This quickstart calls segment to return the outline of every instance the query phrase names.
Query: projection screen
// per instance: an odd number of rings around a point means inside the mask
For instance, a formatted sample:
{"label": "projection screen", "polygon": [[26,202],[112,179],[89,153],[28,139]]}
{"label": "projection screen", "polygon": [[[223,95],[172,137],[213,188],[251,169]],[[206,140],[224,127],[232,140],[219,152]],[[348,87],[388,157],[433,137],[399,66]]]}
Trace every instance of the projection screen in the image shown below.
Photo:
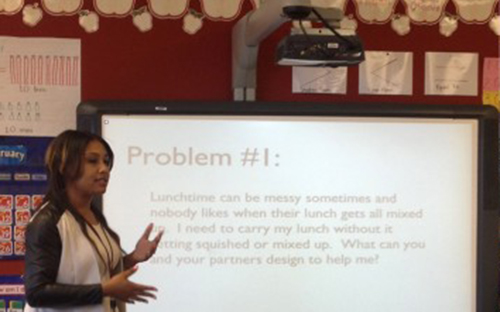
{"label": "projection screen", "polygon": [[384,106],[367,108],[369,114],[329,113],[328,107],[321,107],[321,114],[287,113],[286,108],[293,105],[272,106],[272,113],[244,111],[207,110],[208,104],[187,111],[179,105],[157,105],[175,113],[145,114],[143,105],[137,114],[130,110],[102,112],[91,126],[81,126],[98,132],[109,142],[116,155],[109,188],[102,200],[103,210],[112,228],[120,234],[123,248],[130,252],[147,225],[152,222],[155,226],[153,233],[165,232],[156,255],[141,266],[132,280],[159,287],[158,299],[146,305],[138,304],[128,307],[129,311],[158,311],[181,312],[206,311],[229,312],[306,312],[367,311],[404,312],[471,312],[482,311],[485,302],[482,285],[490,285],[482,277],[484,259],[494,257],[482,251],[484,231],[492,232],[493,225],[483,221],[483,210],[494,210],[498,207],[484,207],[485,192],[479,188],[484,182],[484,121],[476,116],[421,112],[416,109],[395,113]]}

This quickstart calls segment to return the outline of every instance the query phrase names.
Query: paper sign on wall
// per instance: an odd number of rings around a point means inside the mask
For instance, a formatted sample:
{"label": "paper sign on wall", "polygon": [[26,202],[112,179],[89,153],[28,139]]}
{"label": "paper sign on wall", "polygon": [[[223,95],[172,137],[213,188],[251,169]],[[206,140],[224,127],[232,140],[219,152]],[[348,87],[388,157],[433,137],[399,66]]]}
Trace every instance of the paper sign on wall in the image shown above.
{"label": "paper sign on wall", "polygon": [[483,104],[496,106],[500,111],[500,82],[499,78],[500,74],[500,58],[485,58],[483,68]]}
{"label": "paper sign on wall", "polygon": [[469,96],[477,96],[478,92],[478,53],[449,53],[427,52],[425,58],[425,95],[446,95]]}
{"label": "paper sign on wall", "polygon": [[347,84],[347,68],[345,67],[332,68],[324,67],[293,67],[292,80],[292,93],[318,93],[341,94],[346,94]]}
{"label": "paper sign on wall", "polygon": [[409,52],[368,51],[365,54],[365,61],[359,65],[359,94],[381,94],[404,95],[411,95],[413,82],[412,78],[413,62],[413,54]]}
{"label": "paper sign on wall", "polygon": [[29,136],[54,136],[66,129],[76,127],[76,106],[81,100],[81,60],[80,39],[30,38],[0,37],[0,135]]}

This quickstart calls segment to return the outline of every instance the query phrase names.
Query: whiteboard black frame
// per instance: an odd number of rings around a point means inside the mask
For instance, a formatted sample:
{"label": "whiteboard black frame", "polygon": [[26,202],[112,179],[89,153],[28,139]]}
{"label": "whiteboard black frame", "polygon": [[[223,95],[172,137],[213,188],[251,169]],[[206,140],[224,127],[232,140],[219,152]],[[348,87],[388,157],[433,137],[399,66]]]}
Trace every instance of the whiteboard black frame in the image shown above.
{"label": "whiteboard black frame", "polygon": [[[499,284],[498,268],[500,263],[499,250],[498,228],[499,200],[499,189],[498,112],[494,107],[479,105],[437,105],[382,103],[360,104],[347,103],[343,104],[291,102],[244,102],[158,101],[118,100],[116,101],[91,101],[79,103],[77,110],[77,129],[101,135],[101,119],[103,115],[195,115],[270,116],[329,116],[344,117],[433,118],[472,119],[478,121],[478,188],[477,279],[477,305],[476,312],[498,312]],[[443,289],[443,296],[447,296],[446,289]],[[98,199],[97,204],[102,204]]]}

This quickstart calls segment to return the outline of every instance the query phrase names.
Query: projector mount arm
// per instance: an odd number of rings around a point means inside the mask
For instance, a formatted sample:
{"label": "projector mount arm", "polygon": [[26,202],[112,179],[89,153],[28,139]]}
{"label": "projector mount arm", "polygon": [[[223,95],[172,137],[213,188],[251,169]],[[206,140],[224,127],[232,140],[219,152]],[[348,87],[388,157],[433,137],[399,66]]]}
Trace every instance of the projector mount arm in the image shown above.
{"label": "projector mount arm", "polygon": [[[311,14],[314,7],[309,0],[266,0],[261,4],[259,8],[248,13],[235,24],[232,33],[232,83],[234,100],[239,101],[255,101],[256,77],[256,69],[259,44],[263,40],[280,26],[291,19],[300,20],[307,19]],[[343,13],[338,9],[335,10],[336,15],[334,19],[338,21],[339,12]]]}

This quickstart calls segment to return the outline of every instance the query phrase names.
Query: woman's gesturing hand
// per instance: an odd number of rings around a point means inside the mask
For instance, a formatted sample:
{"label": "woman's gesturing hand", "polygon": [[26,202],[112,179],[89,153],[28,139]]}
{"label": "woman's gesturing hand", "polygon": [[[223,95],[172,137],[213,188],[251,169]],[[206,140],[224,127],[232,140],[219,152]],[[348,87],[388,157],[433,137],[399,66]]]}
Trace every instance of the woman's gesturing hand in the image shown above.
{"label": "woman's gesturing hand", "polygon": [[153,223],[150,223],[147,227],[145,231],[138,241],[135,248],[133,252],[125,257],[124,262],[126,268],[130,268],[138,263],[146,261],[154,255],[161,239],[164,231],[160,231],[153,240],[149,241],[149,237],[153,229]]}
{"label": "woman's gesturing hand", "polygon": [[116,275],[106,282],[102,283],[103,295],[105,296],[109,296],[128,303],[135,303],[136,301],[148,303],[148,298],[156,299],[154,292],[158,291],[155,287],[146,285],[139,284],[129,281],[128,278],[135,273],[138,269],[138,267],[134,267],[124,271]]}

